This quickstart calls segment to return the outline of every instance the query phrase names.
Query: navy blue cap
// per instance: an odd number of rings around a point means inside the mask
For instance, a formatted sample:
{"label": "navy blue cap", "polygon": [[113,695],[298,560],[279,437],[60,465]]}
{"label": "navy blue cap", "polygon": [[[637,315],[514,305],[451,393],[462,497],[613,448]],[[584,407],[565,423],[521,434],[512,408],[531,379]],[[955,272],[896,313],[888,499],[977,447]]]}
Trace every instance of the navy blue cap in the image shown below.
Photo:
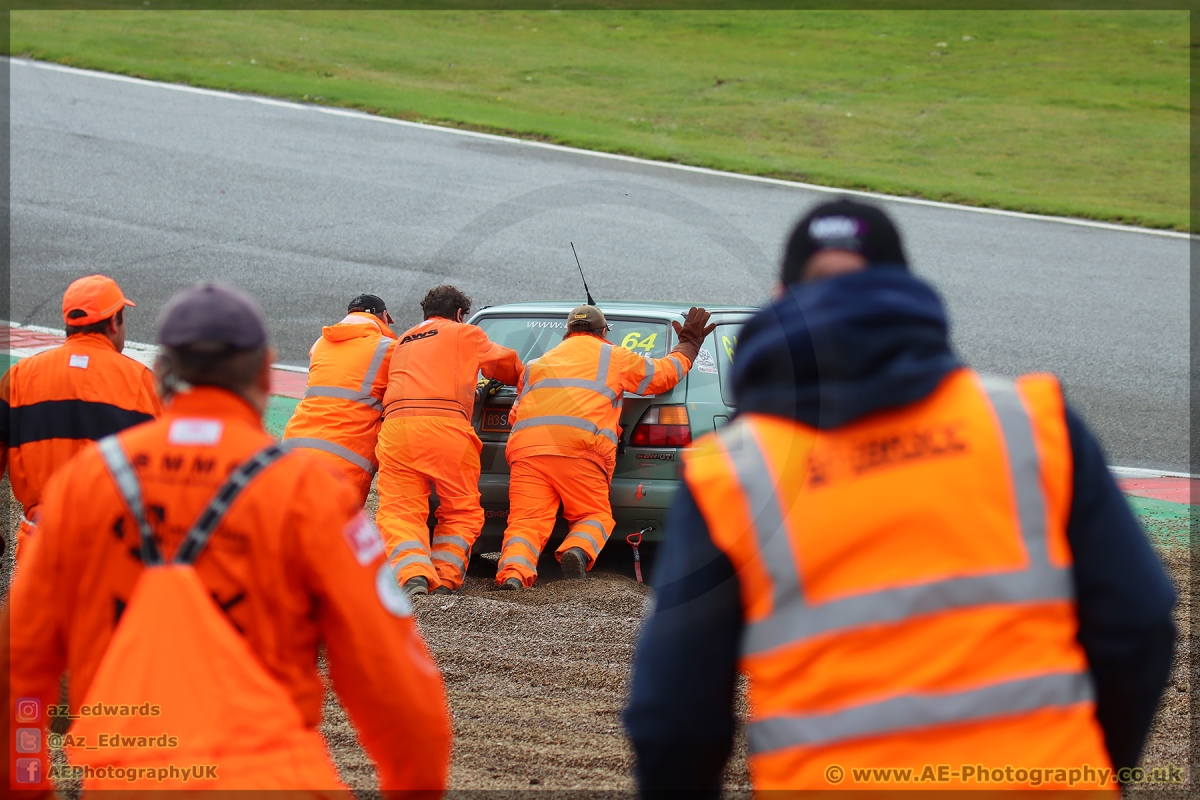
{"label": "navy blue cap", "polygon": [[781,272],[781,282],[787,285],[802,279],[807,262],[815,253],[828,249],[845,250],[861,254],[871,267],[907,269],[908,265],[899,232],[893,222],[885,212],[876,206],[847,198],[815,206],[795,227],[787,244]]}
{"label": "navy blue cap", "polygon": [[263,346],[268,338],[261,308],[253,298],[232,286],[209,283],[198,283],[174,295],[163,310],[160,317],[158,343],[166,347],[179,348],[201,344],[210,345],[222,345],[238,350],[252,350]]}

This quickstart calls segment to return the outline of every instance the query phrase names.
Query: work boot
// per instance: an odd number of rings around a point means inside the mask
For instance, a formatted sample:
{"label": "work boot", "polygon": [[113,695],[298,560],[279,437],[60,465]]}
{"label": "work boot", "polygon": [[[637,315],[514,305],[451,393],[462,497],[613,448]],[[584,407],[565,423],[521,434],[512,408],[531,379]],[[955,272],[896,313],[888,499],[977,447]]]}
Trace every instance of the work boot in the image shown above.
{"label": "work boot", "polygon": [[453,590],[449,587],[444,585],[440,585],[432,591],[432,594],[439,595],[448,595],[453,593]]}
{"label": "work boot", "polygon": [[404,592],[410,597],[428,594],[428,581],[426,577],[422,576],[417,576],[408,580],[402,587]]}
{"label": "work boot", "polygon": [[580,548],[569,548],[560,558],[560,564],[565,578],[570,579],[582,579],[586,577],[587,565],[588,560],[585,552]]}
{"label": "work boot", "polygon": [[506,590],[518,590],[524,587],[520,579],[514,577],[510,577],[501,585],[501,589]]}

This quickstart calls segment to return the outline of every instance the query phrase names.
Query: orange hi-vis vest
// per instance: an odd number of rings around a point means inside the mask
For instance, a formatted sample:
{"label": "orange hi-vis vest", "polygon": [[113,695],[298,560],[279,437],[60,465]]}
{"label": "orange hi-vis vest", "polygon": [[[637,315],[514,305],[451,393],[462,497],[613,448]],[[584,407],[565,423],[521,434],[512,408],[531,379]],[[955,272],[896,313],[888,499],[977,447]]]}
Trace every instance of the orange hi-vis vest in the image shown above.
{"label": "orange hi-vis vest", "polygon": [[281,445],[269,445],[241,464],[220,487],[179,545],[170,563],[165,564],[144,509],[140,482],[119,440],[114,435],[99,442],[99,450],[138,527],[143,570],[85,696],[84,707],[146,709],[132,714],[80,715],[67,748],[73,765],[84,767],[84,789],[285,789],[317,795],[344,791],[318,732],[306,725],[287,690],[270,675],[209,594],[193,566],[230,507],[251,481],[287,452]]}
{"label": "orange hi-vis vest", "polygon": [[586,458],[598,464],[611,479],[620,433],[619,421],[625,392],[647,395],[659,394],[670,390],[685,377],[692,362],[682,353],[673,352],[658,360],[646,357],[587,333],[570,334],[561,344],[526,365],[518,387],[518,398],[509,417],[515,420],[506,449],[507,460],[534,455],[562,455]]}
{"label": "orange hi-vis vest", "polygon": [[291,446],[321,450],[338,456],[374,475],[378,466],[375,451],[382,414],[382,403],[396,335],[374,315],[361,312],[352,312],[337,325],[323,327],[321,338],[312,347],[307,390],[286,427],[283,439]]}
{"label": "orange hi-vis vest", "polygon": [[15,363],[0,380],[0,446],[4,446],[13,493],[30,519],[49,476],[91,442],[157,417],[163,412],[151,370],[119,352],[102,333],[82,333],[68,337],[62,345]]}
{"label": "orange hi-vis vest", "polygon": [[401,335],[391,362],[387,389],[384,399],[385,419],[408,416],[432,416],[462,420],[469,423],[472,415],[478,374],[515,386],[523,367],[516,351],[491,342],[480,327],[440,317],[430,317]]}
{"label": "orange hi-vis vest", "polygon": [[[912,788],[1024,788],[995,782],[1005,768],[1112,771],[1095,712],[1089,666],[1076,637],[1078,626],[1066,529],[1072,490],[1072,461],[1061,392],[1054,377],[1033,374],[1014,382],[981,377],[965,369],[952,372],[929,397],[902,409],[882,412],[832,430],[818,430],[789,420],[747,413],[685,452],[685,478],[717,545],[730,559],[739,577],[745,620],[740,668],[749,676],[751,715],[746,727],[755,789]],[[927,765],[950,765],[937,781],[903,786],[856,783],[854,770],[913,768],[918,776]]]}

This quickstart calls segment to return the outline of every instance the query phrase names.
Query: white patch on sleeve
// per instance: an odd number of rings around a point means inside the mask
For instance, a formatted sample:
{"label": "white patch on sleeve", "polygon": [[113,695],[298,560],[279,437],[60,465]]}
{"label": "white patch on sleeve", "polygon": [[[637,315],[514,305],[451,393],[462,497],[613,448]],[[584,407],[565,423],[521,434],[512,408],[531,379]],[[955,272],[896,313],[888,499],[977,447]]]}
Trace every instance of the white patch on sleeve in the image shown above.
{"label": "white patch on sleeve", "polygon": [[184,445],[207,445],[212,446],[220,443],[223,433],[223,422],[211,419],[194,419],[186,418],[173,421],[169,429],[168,440],[169,444]]}
{"label": "white patch on sleeve", "polygon": [[694,366],[700,373],[709,374],[716,374],[718,370],[712,354],[708,349],[700,347]]}
{"label": "white patch on sleeve", "polygon": [[376,587],[378,596],[385,609],[395,616],[402,617],[411,616],[413,609],[408,596],[398,584],[395,571],[388,562],[384,561],[381,565],[376,577]]}
{"label": "white patch on sleeve", "polygon": [[88,368],[90,358],[88,355],[78,354],[72,354],[69,358],[69,367],[84,369]]}
{"label": "white patch on sleeve", "polygon": [[374,525],[364,512],[360,512],[356,517],[351,520],[343,530],[343,534],[359,565],[366,566],[384,553],[384,546],[380,534]]}

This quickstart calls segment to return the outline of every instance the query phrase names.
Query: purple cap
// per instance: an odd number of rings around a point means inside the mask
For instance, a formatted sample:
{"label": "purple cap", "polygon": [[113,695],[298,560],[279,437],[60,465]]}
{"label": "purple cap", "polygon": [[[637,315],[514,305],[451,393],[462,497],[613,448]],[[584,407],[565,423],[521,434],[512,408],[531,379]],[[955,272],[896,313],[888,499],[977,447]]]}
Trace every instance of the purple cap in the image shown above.
{"label": "purple cap", "polygon": [[198,283],[174,295],[163,310],[160,319],[158,343],[167,347],[178,348],[201,343],[222,344],[240,350],[252,350],[264,345],[268,337],[261,309],[254,299],[240,290],[227,285],[207,283]]}

